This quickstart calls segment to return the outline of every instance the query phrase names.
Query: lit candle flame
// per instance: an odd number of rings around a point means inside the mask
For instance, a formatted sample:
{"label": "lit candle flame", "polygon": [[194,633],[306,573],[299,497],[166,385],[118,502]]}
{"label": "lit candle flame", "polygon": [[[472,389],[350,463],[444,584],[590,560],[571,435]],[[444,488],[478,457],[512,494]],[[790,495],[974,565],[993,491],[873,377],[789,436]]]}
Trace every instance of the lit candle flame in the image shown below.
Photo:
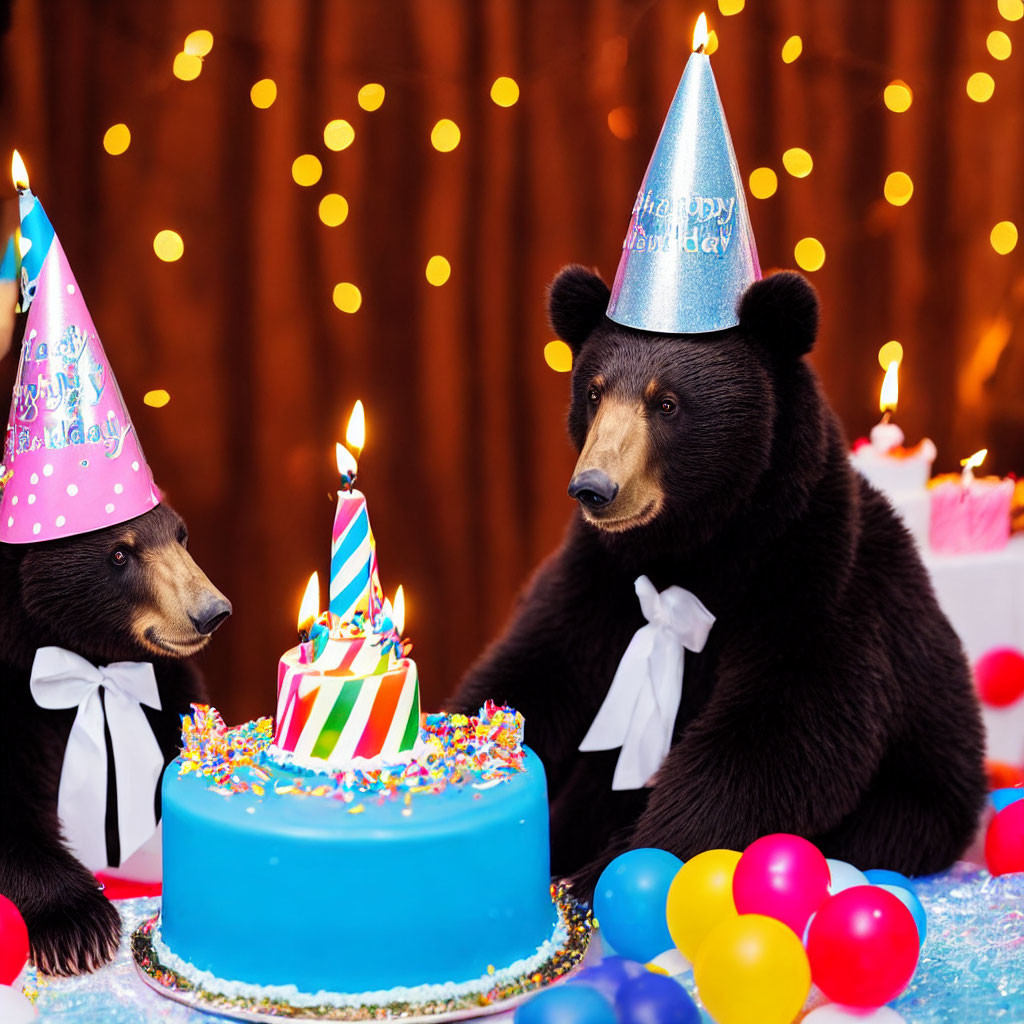
{"label": "lit candle flame", "polygon": [[12,154],[11,169],[12,177],[15,187],[20,191],[29,188],[29,179],[27,169],[22,158],[16,148]]}
{"label": "lit candle flame", "polygon": [[403,633],[405,622],[405,603],[403,586],[399,585],[395,594],[392,611],[392,619],[394,627],[399,635]]}
{"label": "lit candle flame", "polygon": [[319,614],[320,592],[318,572],[314,571],[309,578],[300,606],[297,622],[297,628],[299,632],[308,634]]}
{"label": "lit candle flame", "polygon": [[356,460],[350,451],[343,445],[340,442],[336,444],[336,461],[339,474],[350,479],[354,478],[357,470],[357,464]]}
{"label": "lit candle flame", "polygon": [[962,459],[960,463],[965,471],[970,472],[976,468],[980,467],[987,456],[988,452],[988,448],[984,448],[976,452],[966,459]]}
{"label": "lit candle flame", "polygon": [[693,52],[703,52],[708,42],[708,31],[706,14],[702,11],[696,22],[693,37]]}
{"label": "lit candle flame", "polygon": [[347,426],[346,435],[346,446],[353,451],[356,458],[360,455],[365,443],[365,419],[362,401],[357,399]]}
{"label": "lit candle flame", "polygon": [[895,413],[898,403],[898,377],[899,363],[894,360],[888,365],[880,392],[879,407],[883,414],[887,412]]}

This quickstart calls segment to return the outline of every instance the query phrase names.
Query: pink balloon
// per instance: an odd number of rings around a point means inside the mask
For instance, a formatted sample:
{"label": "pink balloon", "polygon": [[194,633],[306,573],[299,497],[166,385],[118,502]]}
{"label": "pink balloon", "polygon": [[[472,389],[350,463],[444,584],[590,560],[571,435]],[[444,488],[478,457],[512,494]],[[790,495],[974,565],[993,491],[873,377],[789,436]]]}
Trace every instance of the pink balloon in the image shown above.
{"label": "pink balloon", "polygon": [[818,910],[828,896],[830,872],[826,859],[812,843],[798,836],[787,834],[775,834],[760,838],[745,849],[737,865],[733,880],[733,895],[737,911],[741,914],[759,914],[778,919],[802,937],[809,918]]}
{"label": "pink balloon", "polygon": [[29,939],[26,925],[18,909],[12,901],[0,894],[0,985],[10,985],[22,970],[29,956]]}
{"label": "pink balloon", "polygon": [[918,962],[919,950],[918,932],[911,912],[896,896],[876,885],[852,887],[829,898],[817,912],[809,928],[807,950],[814,982],[831,1001],[848,1006],[864,1009],[882,1006],[898,996],[909,983]]}
{"label": "pink balloon", "polygon": [[992,875],[1000,875],[1024,871],[1024,800],[1018,800],[1000,810],[991,820],[987,830],[985,842],[985,855],[987,867]]}

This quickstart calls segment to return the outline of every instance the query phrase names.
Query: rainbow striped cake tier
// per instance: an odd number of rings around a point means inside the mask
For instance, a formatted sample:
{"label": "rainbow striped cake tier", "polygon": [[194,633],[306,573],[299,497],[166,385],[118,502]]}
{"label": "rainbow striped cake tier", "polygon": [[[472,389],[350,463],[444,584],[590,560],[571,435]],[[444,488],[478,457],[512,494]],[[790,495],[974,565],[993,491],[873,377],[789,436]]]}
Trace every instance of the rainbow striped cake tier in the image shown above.
{"label": "rainbow striped cake tier", "polygon": [[330,639],[318,659],[308,660],[308,645],[300,645],[286,652],[279,662],[275,746],[301,760],[322,760],[326,767],[343,768],[357,758],[397,759],[413,750],[419,734],[420,704],[417,668],[413,660],[380,653],[379,638],[373,635]]}

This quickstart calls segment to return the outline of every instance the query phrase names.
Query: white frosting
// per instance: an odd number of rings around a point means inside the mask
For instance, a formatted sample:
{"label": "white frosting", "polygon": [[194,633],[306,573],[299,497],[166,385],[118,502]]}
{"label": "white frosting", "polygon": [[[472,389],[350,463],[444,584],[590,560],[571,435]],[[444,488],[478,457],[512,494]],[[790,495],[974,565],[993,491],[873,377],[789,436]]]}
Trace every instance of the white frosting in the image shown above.
{"label": "white frosting", "polygon": [[885,442],[880,441],[876,446],[876,431],[891,427],[903,434],[895,424],[878,424],[872,431],[872,443],[861,447],[850,455],[851,463],[872,485],[887,497],[922,550],[927,550],[930,525],[930,497],[927,487],[936,453],[934,443],[929,439],[924,439],[913,454],[903,457],[893,455],[882,449]]}
{"label": "white frosting", "polygon": [[344,993],[322,990],[315,993],[303,993],[294,985],[260,985],[222,979],[207,971],[201,970],[177,955],[164,943],[158,927],[154,928],[151,939],[162,965],[176,972],[198,987],[228,997],[282,1002],[299,1007],[331,1006],[344,1007],[383,1006],[395,1003],[423,1004],[481,994],[511,982],[520,976],[534,972],[563,946],[568,937],[561,913],[552,934],[532,955],[485,975],[461,982],[447,982],[356,993]]}
{"label": "white frosting", "polygon": [[299,755],[281,748],[271,743],[266,749],[267,757],[283,765],[293,765],[324,774],[333,776],[341,772],[358,770],[365,772],[391,767],[407,765],[426,752],[427,746],[420,734],[411,750],[401,753],[385,755],[381,754],[373,758],[353,757],[340,764],[317,757]]}

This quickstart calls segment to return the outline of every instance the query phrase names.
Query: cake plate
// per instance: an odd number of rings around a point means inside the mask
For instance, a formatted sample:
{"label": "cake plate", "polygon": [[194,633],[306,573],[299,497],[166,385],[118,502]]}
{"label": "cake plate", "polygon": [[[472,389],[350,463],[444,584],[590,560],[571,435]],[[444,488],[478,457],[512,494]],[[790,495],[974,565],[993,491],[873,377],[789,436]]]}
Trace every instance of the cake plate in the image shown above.
{"label": "cake plate", "polygon": [[131,949],[134,963],[144,982],[163,996],[197,1010],[237,1020],[256,1022],[299,1021],[399,1021],[403,1024],[433,1024],[437,1022],[462,1020],[505,1012],[540,990],[578,970],[586,954],[594,925],[592,913],[587,905],[573,898],[566,888],[559,888],[554,896],[565,938],[546,960],[531,970],[501,983],[486,992],[459,995],[422,1002],[367,1003],[352,1005],[337,1002],[314,1005],[299,1005],[274,999],[231,995],[195,983],[161,961],[152,937],[160,915],[151,916],[131,934]]}

